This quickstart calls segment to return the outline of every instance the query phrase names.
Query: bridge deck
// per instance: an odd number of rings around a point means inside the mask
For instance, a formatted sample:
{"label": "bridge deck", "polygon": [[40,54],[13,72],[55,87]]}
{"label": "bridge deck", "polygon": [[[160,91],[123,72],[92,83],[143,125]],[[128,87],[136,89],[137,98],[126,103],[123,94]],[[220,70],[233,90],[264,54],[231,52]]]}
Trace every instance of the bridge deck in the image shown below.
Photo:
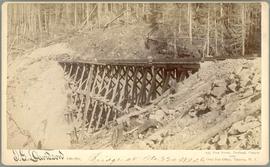
{"label": "bridge deck", "polygon": [[58,62],[67,63],[73,62],[74,63],[83,63],[101,65],[117,65],[142,66],[162,66],[173,65],[171,66],[178,65],[196,65],[203,61],[213,61],[217,60],[236,59],[254,59],[260,56],[242,56],[232,57],[224,56],[220,56],[218,57],[206,57],[202,59],[203,58],[173,58],[167,59],[169,58],[159,59],[111,59],[96,59],[89,61],[90,60],[76,59],[59,59]]}
{"label": "bridge deck", "polygon": [[125,66],[150,67],[154,66],[155,67],[164,67],[168,68],[169,67],[174,68],[179,66],[180,65],[183,67],[191,68],[195,68],[195,69],[199,68],[200,60],[201,59],[190,60],[192,59],[156,59],[152,60],[146,59],[97,59],[93,61],[80,60],[76,59],[77,60],[70,59],[68,60],[58,60],[58,62],[63,63],[82,63],[87,64],[102,65],[106,65]]}

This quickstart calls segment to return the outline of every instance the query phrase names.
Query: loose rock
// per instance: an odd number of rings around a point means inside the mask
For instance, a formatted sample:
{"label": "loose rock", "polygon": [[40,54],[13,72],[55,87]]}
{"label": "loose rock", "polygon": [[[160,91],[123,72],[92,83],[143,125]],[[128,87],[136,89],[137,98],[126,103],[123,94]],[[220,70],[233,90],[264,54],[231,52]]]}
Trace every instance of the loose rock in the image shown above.
{"label": "loose rock", "polygon": [[212,91],[211,90],[211,95],[212,95],[217,98],[220,99],[221,99],[222,96],[226,94],[226,90],[227,90],[225,86],[221,87],[214,87]]}

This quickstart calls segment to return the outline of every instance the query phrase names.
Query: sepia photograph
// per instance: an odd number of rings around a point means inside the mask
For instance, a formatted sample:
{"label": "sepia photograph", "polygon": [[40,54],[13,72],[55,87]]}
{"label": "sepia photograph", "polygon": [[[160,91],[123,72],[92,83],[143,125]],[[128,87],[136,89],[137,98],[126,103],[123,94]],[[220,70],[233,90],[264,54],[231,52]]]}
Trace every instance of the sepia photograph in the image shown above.
{"label": "sepia photograph", "polygon": [[14,2],[6,4],[6,20],[1,20],[6,26],[6,42],[1,44],[6,45],[6,62],[5,91],[1,93],[5,98],[5,103],[3,131],[6,145],[4,149],[13,150],[206,150],[262,150],[262,57],[269,55],[262,54],[262,4],[258,2],[247,3],[218,1],[219,2],[175,2],[171,3],[161,2],[77,2]]}

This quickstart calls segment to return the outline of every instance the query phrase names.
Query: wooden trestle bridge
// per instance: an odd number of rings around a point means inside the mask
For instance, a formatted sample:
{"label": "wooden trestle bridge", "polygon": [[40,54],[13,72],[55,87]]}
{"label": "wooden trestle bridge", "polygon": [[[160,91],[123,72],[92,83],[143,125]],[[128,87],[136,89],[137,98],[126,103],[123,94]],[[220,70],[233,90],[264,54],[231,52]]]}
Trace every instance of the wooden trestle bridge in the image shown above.
{"label": "wooden trestle bridge", "polygon": [[170,88],[169,81],[173,79],[180,82],[199,69],[200,65],[200,60],[181,59],[166,60],[141,60],[100,60],[91,62],[81,61],[74,61],[70,60],[64,61],[58,61],[63,68],[70,85],[72,92],[71,98],[72,104],[70,111],[66,114],[66,118],[70,121],[76,119],[80,119],[82,122],[82,127],[89,132],[95,131],[122,115],[125,114],[126,108],[136,105],[141,106],[146,105]]}

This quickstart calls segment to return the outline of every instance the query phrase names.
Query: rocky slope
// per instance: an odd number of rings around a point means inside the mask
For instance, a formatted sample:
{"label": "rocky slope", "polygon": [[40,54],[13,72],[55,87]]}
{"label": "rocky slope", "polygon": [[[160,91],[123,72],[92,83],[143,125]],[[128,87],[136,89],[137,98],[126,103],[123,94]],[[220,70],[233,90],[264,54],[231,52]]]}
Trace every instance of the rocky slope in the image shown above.
{"label": "rocky slope", "polygon": [[[196,73],[178,85],[177,93],[172,95],[164,95],[144,108],[137,107],[129,109],[132,116],[118,119],[118,125],[110,129],[104,129],[93,135],[88,136],[80,145],[75,146],[86,149],[260,149],[261,147],[261,99],[260,58],[253,60],[229,60],[214,62],[205,62],[201,64],[201,69]],[[99,139],[103,139],[103,144],[99,144]],[[141,113],[136,116],[136,112]]]}

